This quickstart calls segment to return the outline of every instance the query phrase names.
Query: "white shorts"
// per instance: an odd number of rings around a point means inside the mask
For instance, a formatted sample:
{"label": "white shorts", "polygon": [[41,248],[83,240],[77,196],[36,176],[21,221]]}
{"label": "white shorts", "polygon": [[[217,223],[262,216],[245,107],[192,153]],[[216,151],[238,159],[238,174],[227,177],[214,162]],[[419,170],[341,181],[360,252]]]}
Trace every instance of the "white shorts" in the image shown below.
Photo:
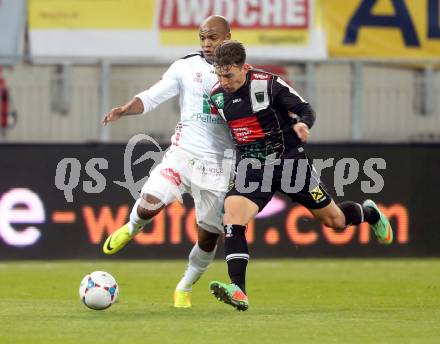
{"label": "white shorts", "polygon": [[193,198],[195,205],[196,222],[203,229],[213,233],[219,234],[223,233],[223,218],[224,210],[223,205],[225,196],[231,183],[234,169],[234,162],[231,158],[220,161],[201,159],[192,154],[172,145],[167,151],[162,160],[151,172],[149,177],[142,189],[141,194],[149,194],[159,199],[166,205],[167,205],[177,200],[181,202],[183,193],[189,193]]}

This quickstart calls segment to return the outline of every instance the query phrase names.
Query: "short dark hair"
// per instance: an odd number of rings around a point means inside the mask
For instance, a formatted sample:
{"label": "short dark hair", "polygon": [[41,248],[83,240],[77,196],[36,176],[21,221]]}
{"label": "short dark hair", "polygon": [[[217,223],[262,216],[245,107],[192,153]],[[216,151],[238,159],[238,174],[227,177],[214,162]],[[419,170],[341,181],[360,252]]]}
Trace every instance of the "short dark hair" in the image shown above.
{"label": "short dark hair", "polygon": [[226,40],[216,47],[214,54],[215,56],[215,65],[221,67],[225,67],[235,65],[239,66],[243,66],[246,60],[246,51],[242,43],[238,41],[232,40]]}

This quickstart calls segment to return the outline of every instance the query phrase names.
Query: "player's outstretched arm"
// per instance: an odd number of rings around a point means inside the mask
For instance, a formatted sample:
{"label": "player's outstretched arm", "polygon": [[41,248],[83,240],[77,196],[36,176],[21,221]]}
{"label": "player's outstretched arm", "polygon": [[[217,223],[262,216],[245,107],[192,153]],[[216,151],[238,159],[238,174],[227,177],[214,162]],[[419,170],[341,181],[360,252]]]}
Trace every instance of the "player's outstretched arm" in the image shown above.
{"label": "player's outstretched arm", "polygon": [[122,106],[114,108],[108,113],[105,116],[102,121],[103,124],[106,125],[111,122],[117,121],[118,120],[123,116],[139,114],[143,114],[144,108],[142,101],[137,97],[135,97],[128,103]]}
{"label": "player's outstretched arm", "polygon": [[294,119],[292,128],[302,142],[306,142],[309,138],[310,134],[309,130],[314,124],[316,117],[315,113],[311,106],[290,86],[283,80],[280,77],[276,77],[275,82],[272,87],[272,93],[274,96],[275,101],[282,105],[286,109],[289,116]]}

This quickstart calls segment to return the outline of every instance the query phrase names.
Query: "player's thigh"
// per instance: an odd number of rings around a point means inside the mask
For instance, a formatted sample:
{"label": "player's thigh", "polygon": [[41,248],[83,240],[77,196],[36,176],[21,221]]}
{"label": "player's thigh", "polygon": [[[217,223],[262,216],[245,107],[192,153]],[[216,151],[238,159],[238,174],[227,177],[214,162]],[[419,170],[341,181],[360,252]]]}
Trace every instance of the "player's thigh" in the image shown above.
{"label": "player's thigh", "polygon": [[245,185],[257,185],[256,189],[251,190],[248,188],[244,188],[237,183],[237,179],[235,180],[232,188],[228,192],[225,199],[225,209],[224,224],[236,224],[245,225],[259,213],[269,202],[273,196],[276,188],[272,187],[267,191],[262,189],[264,178],[264,171],[261,169],[254,170],[248,166],[245,171],[241,171],[236,173],[243,173],[245,177]]}
{"label": "player's thigh", "polygon": [[[191,194],[194,200],[195,205],[196,219],[197,225],[202,229],[210,233],[217,234],[223,234],[223,213],[225,192],[221,191],[204,189],[195,191],[193,187]],[[199,239],[202,239],[199,233]],[[207,237],[208,233],[204,236]]]}
{"label": "player's thigh", "polygon": [[178,153],[168,150],[161,163],[159,164],[151,171],[150,176],[142,188],[141,193],[143,195],[150,195],[158,199],[166,206],[176,200],[182,200],[182,194],[188,190],[185,182],[182,163]]}
{"label": "player's thigh", "polygon": [[[286,165],[281,166],[277,171],[277,180],[280,181],[277,190],[289,197],[293,202],[297,202],[312,211],[326,208],[332,201],[332,198],[324,184],[320,179],[315,170],[310,160],[304,156],[300,159],[295,159],[293,165],[290,176],[285,173]],[[280,173],[282,170],[282,176]]]}
{"label": "player's thigh", "polygon": [[224,206],[225,210],[224,221],[225,224],[230,224],[247,225],[249,221],[255,217],[259,211],[259,207],[257,203],[246,197],[241,195],[228,195],[225,200],[225,204]]}

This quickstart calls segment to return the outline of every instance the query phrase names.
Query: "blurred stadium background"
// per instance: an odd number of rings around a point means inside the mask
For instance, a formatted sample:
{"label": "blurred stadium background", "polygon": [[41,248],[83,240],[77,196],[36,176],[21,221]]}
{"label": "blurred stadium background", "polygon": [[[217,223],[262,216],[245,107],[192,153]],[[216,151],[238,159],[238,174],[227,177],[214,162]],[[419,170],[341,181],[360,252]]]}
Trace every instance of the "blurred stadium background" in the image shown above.
{"label": "blurred stadium background", "polygon": [[[114,181],[125,181],[124,152],[128,140],[135,134],[148,133],[166,149],[180,115],[176,97],[145,116],[134,116],[105,127],[101,125],[102,116],[114,106],[122,104],[157,81],[172,61],[198,49],[198,24],[210,14],[223,14],[232,22],[232,38],[242,41],[248,49],[249,62],[282,75],[317,111],[317,120],[308,146],[311,158],[334,159],[333,167],[323,171],[323,178],[337,199],[375,199],[393,221],[396,242],[390,247],[380,247],[363,224],[338,232],[320,225],[301,207],[276,198],[267,211],[250,225],[248,232],[252,256],[257,258],[330,257],[435,257],[440,255],[440,234],[436,214],[440,189],[440,0],[67,0],[0,0],[0,262],[0,272],[6,280],[17,281],[21,278],[8,273],[8,261],[34,259],[107,259],[104,268],[111,269],[112,258],[102,256],[101,246],[107,234],[125,223],[134,200],[129,191]],[[151,231],[141,235],[115,258],[185,259],[195,239],[194,209],[190,198],[183,205],[176,203],[155,218]],[[428,315],[415,312],[422,306],[438,313],[438,300],[427,306],[439,293],[439,279],[429,279],[439,273],[438,260],[423,260],[424,282],[414,296],[409,292],[403,299],[415,301],[408,313],[394,312],[395,323],[382,324],[380,311],[369,314],[382,331],[400,328],[382,342],[401,342],[400,321],[415,314],[425,322]],[[326,307],[314,309],[324,312],[318,322],[329,326],[312,338],[299,331],[301,342],[322,342],[320,338],[354,342],[367,342],[375,336],[362,337],[359,327],[352,323],[353,313],[346,314],[345,322],[354,326],[347,332],[324,320]],[[401,296],[388,294],[387,283],[375,274],[373,262],[365,276],[383,286],[382,298],[360,307],[379,309],[390,296],[390,308],[397,307]],[[365,169],[369,158],[382,158],[387,165],[374,167],[385,181],[381,193],[369,193],[374,183]],[[56,167],[66,158],[81,171],[77,180],[68,173],[63,185],[56,185]],[[347,182],[342,191],[335,189],[333,180],[336,167],[352,173],[359,168],[359,178]],[[430,323],[425,337],[416,331],[407,337],[421,343],[435,342],[440,330],[437,323]],[[151,165],[151,160],[132,167],[134,182],[143,178]],[[51,271],[50,265],[10,265],[14,271]],[[403,279],[411,285],[420,267],[416,261]],[[14,335],[1,337],[3,343],[29,340],[17,331]],[[101,260],[74,269],[98,269]],[[134,155],[139,156],[152,145],[136,146]],[[72,188],[72,203],[66,200],[63,188]],[[391,261],[382,262],[384,271],[393,270]],[[94,193],[84,192],[85,182],[94,186]],[[51,342],[45,337],[36,335],[34,342]],[[359,166],[349,165],[345,158],[357,159]],[[401,275],[395,275],[388,283],[395,286]],[[95,158],[106,158],[108,166],[98,164]],[[156,336],[157,341],[172,342],[172,338]],[[222,261],[213,271],[226,270]],[[337,290],[344,286],[325,280]],[[300,293],[317,286],[305,284]],[[307,323],[307,313],[300,313],[298,317]],[[176,275],[165,288],[172,290]],[[117,271],[124,276],[123,265],[117,265]],[[346,301],[336,298],[330,307]],[[298,310],[291,299],[286,306]],[[418,299],[420,290],[425,290],[425,298]],[[293,333],[286,331],[283,343]],[[101,173],[103,179],[93,172],[93,167]],[[103,331],[100,340],[109,340]],[[143,342],[137,336],[130,342]],[[187,342],[200,342],[189,336]],[[59,275],[64,268],[56,265]],[[18,318],[24,314],[11,312]]]}

